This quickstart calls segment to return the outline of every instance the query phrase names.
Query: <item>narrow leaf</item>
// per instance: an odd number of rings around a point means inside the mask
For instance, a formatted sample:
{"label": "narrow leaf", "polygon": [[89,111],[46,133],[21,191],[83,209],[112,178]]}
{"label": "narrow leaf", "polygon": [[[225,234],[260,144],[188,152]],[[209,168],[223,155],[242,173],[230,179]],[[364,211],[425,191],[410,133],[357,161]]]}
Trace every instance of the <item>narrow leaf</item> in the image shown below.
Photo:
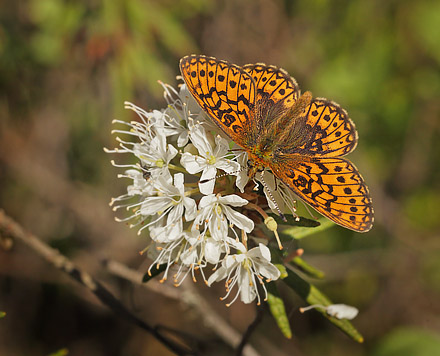
{"label": "narrow leaf", "polygon": [[67,348],[62,348],[64,349],[61,349],[50,354],[47,356],[66,356],[70,353],[69,352]]}
{"label": "narrow leaf", "polygon": [[274,218],[277,223],[281,225],[285,225],[303,227],[316,227],[320,225],[318,221],[302,217],[298,217],[298,221],[297,218],[292,215],[285,215],[287,222],[283,220],[280,216],[274,213],[269,213],[268,215]]}
{"label": "narrow leaf", "polygon": [[[282,280],[291,288],[310,305],[321,304],[319,305],[328,306],[333,304],[328,297],[326,296],[313,285],[303,279],[293,271],[289,270],[289,276]],[[347,319],[338,319],[327,314],[325,310],[321,308],[317,308],[315,309],[354,340],[360,343],[364,341],[363,337]]]}
{"label": "narrow leaf", "polygon": [[145,283],[147,282],[161,273],[166,270],[167,266],[167,264],[161,264],[163,265],[159,265],[157,268],[153,267],[149,272],[147,271],[144,275],[142,279],[142,282]]}
{"label": "narrow leaf", "polygon": [[313,221],[314,223],[318,223],[317,227],[313,229],[311,229],[307,227],[304,227],[307,225],[299,225],[283,230],[283,235],[289,235],[291,238],[300,239],[322,231],[326,230],[331,227],[335,226],[335,224],[331,221],[325,218],[321,218],[317,221],[311,220],[308,221]]}
{"label": "narrow leaf", "polygon": [[279,263],[278,263],[273,264],[277,267],[281,274],[280,273],[280,278],[283,279],[288,276],[288,273],[286,268],[283,264]]}
{"label": "narrow leaf", "polygon": [[276,322],[280,330],[285,337],[289,339],[292,337],[292,334],[288,318],[286,312],[284,303],[280,296],[277,288],[275,283],[270,283],[267,285],[268,293],[268,297],[267,302],[269,306],[270,311]]}
{"label": "narrow leaf", "polygon": [[295,265],[297,267],[306,274],[311,277],[316,278],[322,279],[325,275],[324,272],[312,266],[305,261],[300,257],[297,256],[292,259],[291,264]]}

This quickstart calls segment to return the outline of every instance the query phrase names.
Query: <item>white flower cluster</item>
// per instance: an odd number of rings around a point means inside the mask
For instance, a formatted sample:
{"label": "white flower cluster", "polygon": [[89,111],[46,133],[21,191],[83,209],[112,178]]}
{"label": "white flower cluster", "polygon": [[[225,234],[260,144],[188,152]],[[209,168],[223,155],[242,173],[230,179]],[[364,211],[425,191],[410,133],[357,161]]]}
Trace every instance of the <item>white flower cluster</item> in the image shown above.
{"label": "white flower cluster", "polygon": [[[226,299],[235,286],[237,291],[231,302],[235,301],[239,296],[244,303],[251,303],[256,297],[260,304],[259,284],[267,297],[265,282],[278,279],[281,273],[271,262],[269,247],[248,238],[254,229],[254,222],[239,211],[250,202],[241,196],[248,181],[246,170],[241,167],[246,166],[247,154],[241,149],[234,150],[193,99],[184,84],[179,91],[163,83],[164,95],[168,105],[165,110],[148,112],[130,103],[126,103],[126,108],[133,110],[138,115],[139,121],[126,122],[115,120],[115,122],[124,125],[126,129],[112,131],[120,134],[134,136],[134,142],[117,138],[120,147],[106,152],[129,153],[136,157],[136,165],[119,165],[111,161],[116,166],[125,168],[125,173],[118,176],[129,178],[130,183],[125,194],[112,200],[114,210],[124,208],[131,212],[130,216],[120,221],[130,221],[132,226],[139,226],[139,233],[147,229],[151,240],[146,250],[153,261],[149,271],[160,265],[166,265],[163,280],[167,279],[172,265],[174,285],[180,285],[188,274],[195,280],[195,274],[198,270],[208,286],[217,281],[226,280]],[[279,188],[276,198],[279,205],[291,202],[291,198],[286,199],[282,194],[290,194]],[[215,271],[207,279],[204,268],[208,266]],[[265,173],[269,185],[274,185],[274,180]]]}

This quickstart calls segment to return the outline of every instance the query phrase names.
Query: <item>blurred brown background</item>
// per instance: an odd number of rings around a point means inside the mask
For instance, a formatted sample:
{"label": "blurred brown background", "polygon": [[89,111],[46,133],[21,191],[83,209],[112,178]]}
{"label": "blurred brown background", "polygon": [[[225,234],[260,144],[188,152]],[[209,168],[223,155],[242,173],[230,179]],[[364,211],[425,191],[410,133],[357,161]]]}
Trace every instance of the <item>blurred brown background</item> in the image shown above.
{"label": "blurred brown background", "polygon": [[[158,80],[175,85],[179,59],[186,54],[197,53],[215,56],[239,64],[264,62],[285,68],[299,83],[302,89],[339,102],[349,113],[357,126],[360,138],[358,147],[351,157],[369,185],[376,212],[376,224],[370,233],[362,235],[337,227],[301,241],[306,260],[327,272],[324,282],[313,281],[335,301],[357,306],[361,312],[353,323],[367,339],[363,344],[355,343],[314,312],[299,314],[300,300],[286,290],[284,295],[294,334],[293,340],[284,339],[268,313],[250,340],[263,356],[277,350],[278,355],[355,355],[376,356],[440,354],[440,140],[440,1],[328,1],[200,0],[166,1],[118,0],[87,1],[33,0],[0,2],[0,205],[10,216],[106,284],[136,314],[153,325],[160,324],[188,332],[209,345],[201,354],[224,355],[232,353],[188,306],[111,276],[99,263],[100,258],[111,258],[144,272],[147,265],[137,252],[144,247],[144,240],[126,226],[115,222],[108,201],[124,191],[124,182],[115,178],[119,172],[108,160],[118,158],[104,153],[102,148],[116,146],[110,121],[129,117],[122,105],[127,99],[148,110],[165,106]],[[0,250],[0,310],[8,313],[0,322],[0,356],[47,355],[66,347],[71,355],[165,355],[172,354],[148,334],[115,316],[89,293],[18,242],[8,251]],[[230,324],[242,333],[253,319],[255,308],[235,303],[229,310],[217,298],[224,291],[200,287],[212,308],[220,312]]]}

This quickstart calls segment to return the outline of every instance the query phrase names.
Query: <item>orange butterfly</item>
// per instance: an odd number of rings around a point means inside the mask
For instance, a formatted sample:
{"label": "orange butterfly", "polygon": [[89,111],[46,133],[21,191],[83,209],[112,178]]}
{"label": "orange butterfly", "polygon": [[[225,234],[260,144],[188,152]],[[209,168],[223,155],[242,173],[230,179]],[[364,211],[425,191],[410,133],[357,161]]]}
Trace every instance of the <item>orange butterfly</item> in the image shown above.
{"label": "orange butterfly", "polygon": [[345,110],[335,103],[322,98],[313,99],[311,93],[307,91],[301,95],[297,82],[283,69],[259,63],[246,65],[242,67],[215,58],[198,55],[189,55],[180,60],[180,70],[190,92],[216,125],[248,153],[251,177],[267,168],[297,195],[319,212],[341,226],[360,232],[365,232],[371,229],[374,220],[372,203],[367,186],[354,165],[341,157],[353,151],[357,144],[358,135],[354,125]]}

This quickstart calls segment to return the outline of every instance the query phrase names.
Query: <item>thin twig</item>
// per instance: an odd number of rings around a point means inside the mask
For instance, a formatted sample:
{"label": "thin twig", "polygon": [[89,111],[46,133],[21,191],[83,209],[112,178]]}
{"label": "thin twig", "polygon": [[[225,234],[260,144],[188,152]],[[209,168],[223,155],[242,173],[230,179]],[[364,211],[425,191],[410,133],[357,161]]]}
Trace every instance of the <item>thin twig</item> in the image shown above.
{"label": "thin twig", "polygon": [[106,269],[110,273],[121,278],[129,281],[135,284],[141,285],[154,292],[171,299],[177,300],[181,300],[181,294],[180,290],[174,287],[161,283],[154,279],[150,280],[147,284],[142,282],[143,277],[142,273],[135,270],[129,268],[125,265],[114,260],[108,259],[102,260],[102,264]]}
{"label": "thin twig", "polygon": [[32,234],[26,231],[17,223],[5,214],[3,210],[0,210],[0,236],[4,236],[17,239],[23,242],[46,260],[57,268],[61,270],[90,290],[99,300],[117,314],[126,320],[140,327],[154,336],[172,351],[179,355],[196,355],[194,351],[185,348],[164,336],[156,329],[134,315],[100,283],[85,271],[81,270],[63,255],[40,240]]}
{"label": "thin twig", "polygon": [[[175,289],[175,294],[168,291],[163,294],[171,298],[180,300],[197,311],[200,316],[204,321],[205,325],[212,330],[227,344],[234,348],[238,346],[242,338],[240,334],[234,329],[217,313],[209,305],[199,294],[191,281],[185,282],[182,285],[180,289]],[[133,283],[138,284],[148,289],[151,289],[150,285],[153,281],[146,283],[142,283],[142,273],[133,270],[122,264],[112,260],[106,260],[104,265],[112,273]],[[251,345],[245,345],[243,352],[243,356],[261,356]],[[162,288],[167,286],[161,284]],[[152,289],[156,291],[154,286]]]}
{"label": "thin twig", "polygon": [[259,307],[257,304],[256,309],[256,315],[254,320],[248,327],[245,333],[243,334],[242,339],[239,345],[237,346],[235,354],[236,356],[240,356],[243,354],[243,350],[250,337],[262,320],[263,318],[264,311],[264,307],[260,305]]}

